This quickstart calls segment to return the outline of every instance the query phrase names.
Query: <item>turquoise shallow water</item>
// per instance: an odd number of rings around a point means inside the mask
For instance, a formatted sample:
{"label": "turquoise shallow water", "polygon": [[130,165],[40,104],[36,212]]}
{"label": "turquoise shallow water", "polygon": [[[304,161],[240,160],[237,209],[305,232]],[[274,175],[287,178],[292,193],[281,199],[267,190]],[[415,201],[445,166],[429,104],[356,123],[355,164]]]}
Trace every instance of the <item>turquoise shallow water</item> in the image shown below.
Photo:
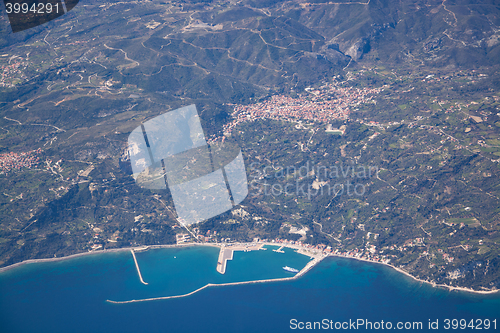
{"label": "turquoise shallow water", "polygon": [[238,251],[233,252],[233,259],[227,262],[226,274],[222,275],[216,271],[219,249],[214,247],[168,248],[136,253],[136,257],[138,261],[143,279],[148,285],[135,286],[137,281],[131,280],[132,285],[127,286],[122,295],[128,295],[128,299],[121,297],[117,300],[139,299],[164,296],[182,295],[193,291],[210,283],[215,284],[290,277],[295,275],[283,270],[282,267],[287,265],[299,269],[303,268],[311,258],[298,254],[289,248],[284,248],[285,253],[276,253],[271,250],[279,247],[268,246],[266,250],[252,251],[248,252]]}
{"label": "turquoise shallow water", "polygon": [[[286,265],[300,269],[309,261],[308,257],[297,254],[288,248],[283,255],[272,251],[235,252],[233,261],[229,261],[225,276],[215,271],[219,249],[210,247],[192,247],[186,248],[152,250],[136,254],[146,286],[140,283],[130,252],[106,253],[80,257],[62,261],[23,265],[0,274],[0,332],[291,332],[290,319],[304,322],[328,320],[339,322],[359,319],[390,322],[420,321],[427,327],[429,321],[438,320],[440,330],[418,330],[450,332],[444,329],[444,319],[497,319],[497,330],[500,323],[500,294],[482,295],[438,289],[426,284],[419,283],[385,266],[341,258],[327,258],[301,278],[290,281],[217,287],[207,288],[189,297],[128,304],[110,304],[106,300],[125,300],[182,294],[192,291],[208,283],[221,283],[293,276],[281,268]],[[458,330],[464,332],[476,330]]]}

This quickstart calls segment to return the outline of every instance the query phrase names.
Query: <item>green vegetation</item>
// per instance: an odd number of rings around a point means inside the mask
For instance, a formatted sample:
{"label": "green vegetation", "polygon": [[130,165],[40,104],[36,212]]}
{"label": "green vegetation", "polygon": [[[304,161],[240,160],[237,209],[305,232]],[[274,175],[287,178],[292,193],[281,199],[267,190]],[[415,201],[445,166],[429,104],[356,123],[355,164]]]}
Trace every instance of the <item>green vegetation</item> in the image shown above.
{"label": "green vegetation", "polygon": [[[114,4],[89,3],[77,7],[63,19],[16,34],[9,33],[6,20],[0,22],[0,66],[4,69],[0,91],[0,154],[43,149],[38,166],[0,174],[0,265],[4,266],[27,259],[60,256],[101,248],[174,243],[179,229],[170,193],[140,189],[133,180],[125,146],[129,133],[141,123],[174,108],[196,103],[207,137],[221,135],[223,125],[232,121],[233,104],[251,104],[269,100],[272,95],[311,96],[304,88],[318,89],[326,83],[336,83],[336,87],[383,88],[372,102],[352,106],[348,120],[333,121],[330,128],[346,127],[345,134],[326,132],[327,124],[309,120],[300,128],[291,123],[270,120],[242,123],[231,134],[242,149],[247,169],[250,192],[241,207],[248,215],[240,216],[227,212],[198,225],[202,234],[215,229],[217,237],[250,242],[255,237],[271,239],[277,237],[340,248],[381,252],[408,272],[441,283],[450,283],[447,273],[458,270],[462,273],[454,284],[476,288],[500,288],[500,188],[499,45],[496,41],[500,9],[484,0],[473,5],[446,3],[447,12],[440,6],[418,6],[406,0],[390,6],[374,0],[368,5],[332,4],[320,1],[304,3],[246,0],[235,5],[225,2],[122,2]],[[325,168],[363,166],[376,168],[366,176],[299,173],[297,169],[308,165]],[[290,193],[269,194],[263,184],[282,188],[291,183]],[[296,171],[277,178],[277,171],[268,167],[294,167]],[[361,185],[362,194],[350,195],[348,182]],[[306,234],[289,233],[292,227]],[[147,24],[154,21],[161,24],[153,28]]]}
{"label": "green vegetation", "polygon": [[477,219],[473,218],[452,218],[448,220],[450,221],[449,222],[457,224],[463,223],[467,225],[474,224],[474,223],[478,223]]}

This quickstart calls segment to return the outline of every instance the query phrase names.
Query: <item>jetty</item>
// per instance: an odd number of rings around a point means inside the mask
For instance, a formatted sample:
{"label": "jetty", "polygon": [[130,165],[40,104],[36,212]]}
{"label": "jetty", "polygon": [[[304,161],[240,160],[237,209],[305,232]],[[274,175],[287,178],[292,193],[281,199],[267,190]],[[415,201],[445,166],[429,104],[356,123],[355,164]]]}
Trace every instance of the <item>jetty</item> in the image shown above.
{"label": "jetty", "polygon": [[227,261],[233,259],[233,249],[231,248],[227,248],[223,245],[220,250],[219,255],[217,266],[217,271],[221,274],[225,274],[226,269]]}
{"label": "jetty", "polygon": [[152,298],[138,299],[124,301],[120,301],[106,300],[106,302],[117,304],[123,304],[141,302],[170,299],[181,298],[185,297],[190,296],[200,291],[210,287],[217,287],[230,286],[252,284],[266,283],[270,283],[288,281],[294,280],[302,276],[318,263],[328,256],[326,255],[322,256],[317,256],[312,260],[298,273],[292,277],[269,279],[258,280],[237,282],[233,282],[217,284],[209,283],[206,285],[186,294],[169,296],[156,297]]}
{"label": "jetty", "polygon": [[283,246],[282,246],[277,249],[273,250],[274,252],[281,253],[285,253],[282,249],[285,247]]}
{"label": "jetty", "polygon": [[303,275],[307,272],[317,264],[325,258],[328,256],[319,256],[317,257],[316,257],[307,263],[305,267],[304,268],[300,270],[300,272],[296,274],[293,278],[297,278]]}
{"label": "jetty", "polygon": [[242,251],[246,252],[251,251],[263,249],[262,248],[264,244],[254,244],[256,243],[248,244],[239,244],[237,243],[233,245],[221,245],[219,255],[217,266],[217,271],[221,274],[225,274],[226,269],[227,261],[233,259],[233,251]]}
{"label": "jetty", "polygon": [[134,249],[130,249],[130,251],[133,257],[136,267],[141,284],[142,283],[146,285],[148,285],[148,283],[143,280],[141,272],[135,255]]}

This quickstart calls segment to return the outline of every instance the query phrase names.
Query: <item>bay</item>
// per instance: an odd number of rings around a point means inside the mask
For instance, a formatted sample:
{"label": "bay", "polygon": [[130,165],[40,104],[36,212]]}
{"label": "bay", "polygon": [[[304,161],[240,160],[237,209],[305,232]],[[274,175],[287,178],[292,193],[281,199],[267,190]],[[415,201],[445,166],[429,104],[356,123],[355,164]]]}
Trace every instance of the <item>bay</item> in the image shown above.
{"label": "bay", "polygon": [[497,319],[497,331],[500,323],[500,294],[483,295],[459,291],[451,291],[416,281],[386,266],[343,258],[326,258],[303,276],[294,280],[249,284],[209,287],[187,297],[125,304],[113,304],[105,300],[121,301],[186,294],[211,282],[215,284],[287,277],[294,275],[281,269],[285,265],[300,269],[311,259],[286,248],[284,253],[275,253],[270,246],[267,251],[235,252],[233,260],[228,262],[226,274],[222,275],[216,272],[218,247],[197,247],[157,249],[136,253],[143,278],[148,285],[140,283],[133,259],[129,251],[88,255],[60,261],[25,264],[0,273],[0,332],[291,332],[291,320],[298,322],[320,322],[326,319],[332,323],[361,320],[375,322],[422,322],[426,332],[429,322],[438,320],[440,331],[451,331],[444,329],[444,319]]}

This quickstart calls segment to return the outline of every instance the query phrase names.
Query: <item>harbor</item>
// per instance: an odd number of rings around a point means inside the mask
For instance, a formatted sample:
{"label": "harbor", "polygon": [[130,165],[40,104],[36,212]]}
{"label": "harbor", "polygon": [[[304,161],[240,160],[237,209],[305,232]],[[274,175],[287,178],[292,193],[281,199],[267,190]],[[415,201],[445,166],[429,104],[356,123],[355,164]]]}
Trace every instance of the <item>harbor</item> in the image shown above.
{"label": "harbor", "polygon": [[[478,291],[467,288],[454,287],[443,284],[438,284],[423,280],[412,276],[403,270],[390,264],[386,258],[367,255],[356,250],[352,251],[342,252],[305,244],[277,239],[270,241],[260,241],[249,243],[186,243],[179,245],[154,245],[129,248],[115,249],[87,252],[65,257],[29,260],[6,267],[0,269],[0,272],[4,272],[23,265],[23,264],[49,262],[63,261],[88,255],[96,255],[106,253],[118,253],[124,251],[130,251],[134,260],[135,268],[141,284],[147,286],[148,282],[145,281],[139,264],[141,260],[136,257],[136,254],[149,252],[150,250],[163,249],[176,249],[206,247],[218,248],[218,260],[214,271],[223,277],[227,271],[228,261],[234,260],[234,252],[240,251],[245,252],[260,250],[266,250],[266,247],[276,247],[270,252],[283,254],[285,249],[292,249],[297,253],[309,257],[310,261],[294,276],[274,279],[261,279],[257,278],[250,281],[235,282],[231,284],[268,282],[286,280],[301,277],[308,271],[326,257],[340,257],[349,258],[374,263],[382,264],[410,277],[419,282],[427,283],[435,287],[445,288],[449,290],[458,290],[465,291],[477,294],[493,294],[499,292],[496,290],[482,290]],[[182,297],[190,295],[198,290],[203,290],[198,287],[193,289],[194,291],[181,294],[175,297]],[[225,285],[225,283],[210,283],[203,287],[215,285]]]}
{"label": "harbor", "polygon": [[225,246],[227,245],[222,245],[220,248],[219,256],[217,264],[217,271],[221,274],[225,274],[226,269],[227,261],[233,259],[233,252],[236,251],[245,251],[245,252],[249,251],[260,250],[264,244],[254,244],[244,245],[238,244],[233,246],[231,245]]}
{"label": "harbor", "polygon": [[[392,309],[396,318],[404,318],[410,310],[431,317],[437,313],[440,319],[458,314],[453,308],[459,301],[468,316],[477,313],[479,303],[483,316],[493,318],[498,312],[498,295],[475,295],[438,289],[412,280],[383,265],[375,265],[356,260],[335,260],[328,256],[323,257],[317,250],[304,249],[305,255],[300,255],[291,246],[270,243],[257,251],[248,251],[247,244],[240,244],[242,251],[233,251],[233,259],[227,262],[225,274],[217,273],[216,266],[221,247],[211,246],[193,246],[154,248],[150,246],[147,251],[138,247],[133,249],[142,278],[148,285],[139,282],[137,267],[129,249],[115,252],[93,252],[89,255],[24,265],[0,274],[2,326],[35,322],[37,326],[30,324],[18,332],[72,332],[74,327],[86,329],[95,322],[90,331],[123,332],[163,332],[167,326],[172,332],[235,332],[239,320],[243,320],[250,332],[271,331],[280,333],[279,324],[288,323],[290,313],[302,313],[311,318],[318,313],[323,318],[347,310],[374,313],[382,317]],[[259,325],[252,326],[257,317],[261,323],[277,323],[272,330],[259,330]],[[287,272],[283,267],[299,269],[300,273]],[[207,327],[207,320],[193,320],[193,318],[211,318]],[[58,326],[48,327],[47,318]],[[282,253],[272,251],[283,246]],[[238,248],[225,244],[227,249]],[[317,258],[310,259],[316,250]],[[355,299],[354,303],[341,301]],[[186,325],[194,325],[186,331]],[[221,323],[218,327],[212,323]]]}
{"label": "harbor", "polygon": [[[209,283],[203,286],[185,294],[164,296],[120,301],[106,299],[106,302],[116,304],[123,304],[143,302],[181,298],[190,296],[208,288],[228,286],[246,285],[250,284],[271,283],[295,280],[305,274],[327,256],[323,255],[316,255],[307,262],[304,267],[292,276],[280,278],[261,279],[246,281],[222,283]],[[259,243],[255,244],[236,244],[233,246],[221,246],[218,257],[217,272],[221,274],[226,274],[227,260],[233,260],[234,252],[239,251],[246,252],[262,250],[266,250],[264,243]],[[284,254],[285,245],[271,251],[280,254]],[[275,246],[275,244],[270,243],[266,246]],[[282,270],[287,271],[285,267],[290,268],[286,265]],[[290,269],[289,273],[294,272]]]}
{"label": "harbor", "polygon": [[284,246],[282,246],[277,249],[272,251],[279,253],[284,253],[284,251],[282,250]]}

